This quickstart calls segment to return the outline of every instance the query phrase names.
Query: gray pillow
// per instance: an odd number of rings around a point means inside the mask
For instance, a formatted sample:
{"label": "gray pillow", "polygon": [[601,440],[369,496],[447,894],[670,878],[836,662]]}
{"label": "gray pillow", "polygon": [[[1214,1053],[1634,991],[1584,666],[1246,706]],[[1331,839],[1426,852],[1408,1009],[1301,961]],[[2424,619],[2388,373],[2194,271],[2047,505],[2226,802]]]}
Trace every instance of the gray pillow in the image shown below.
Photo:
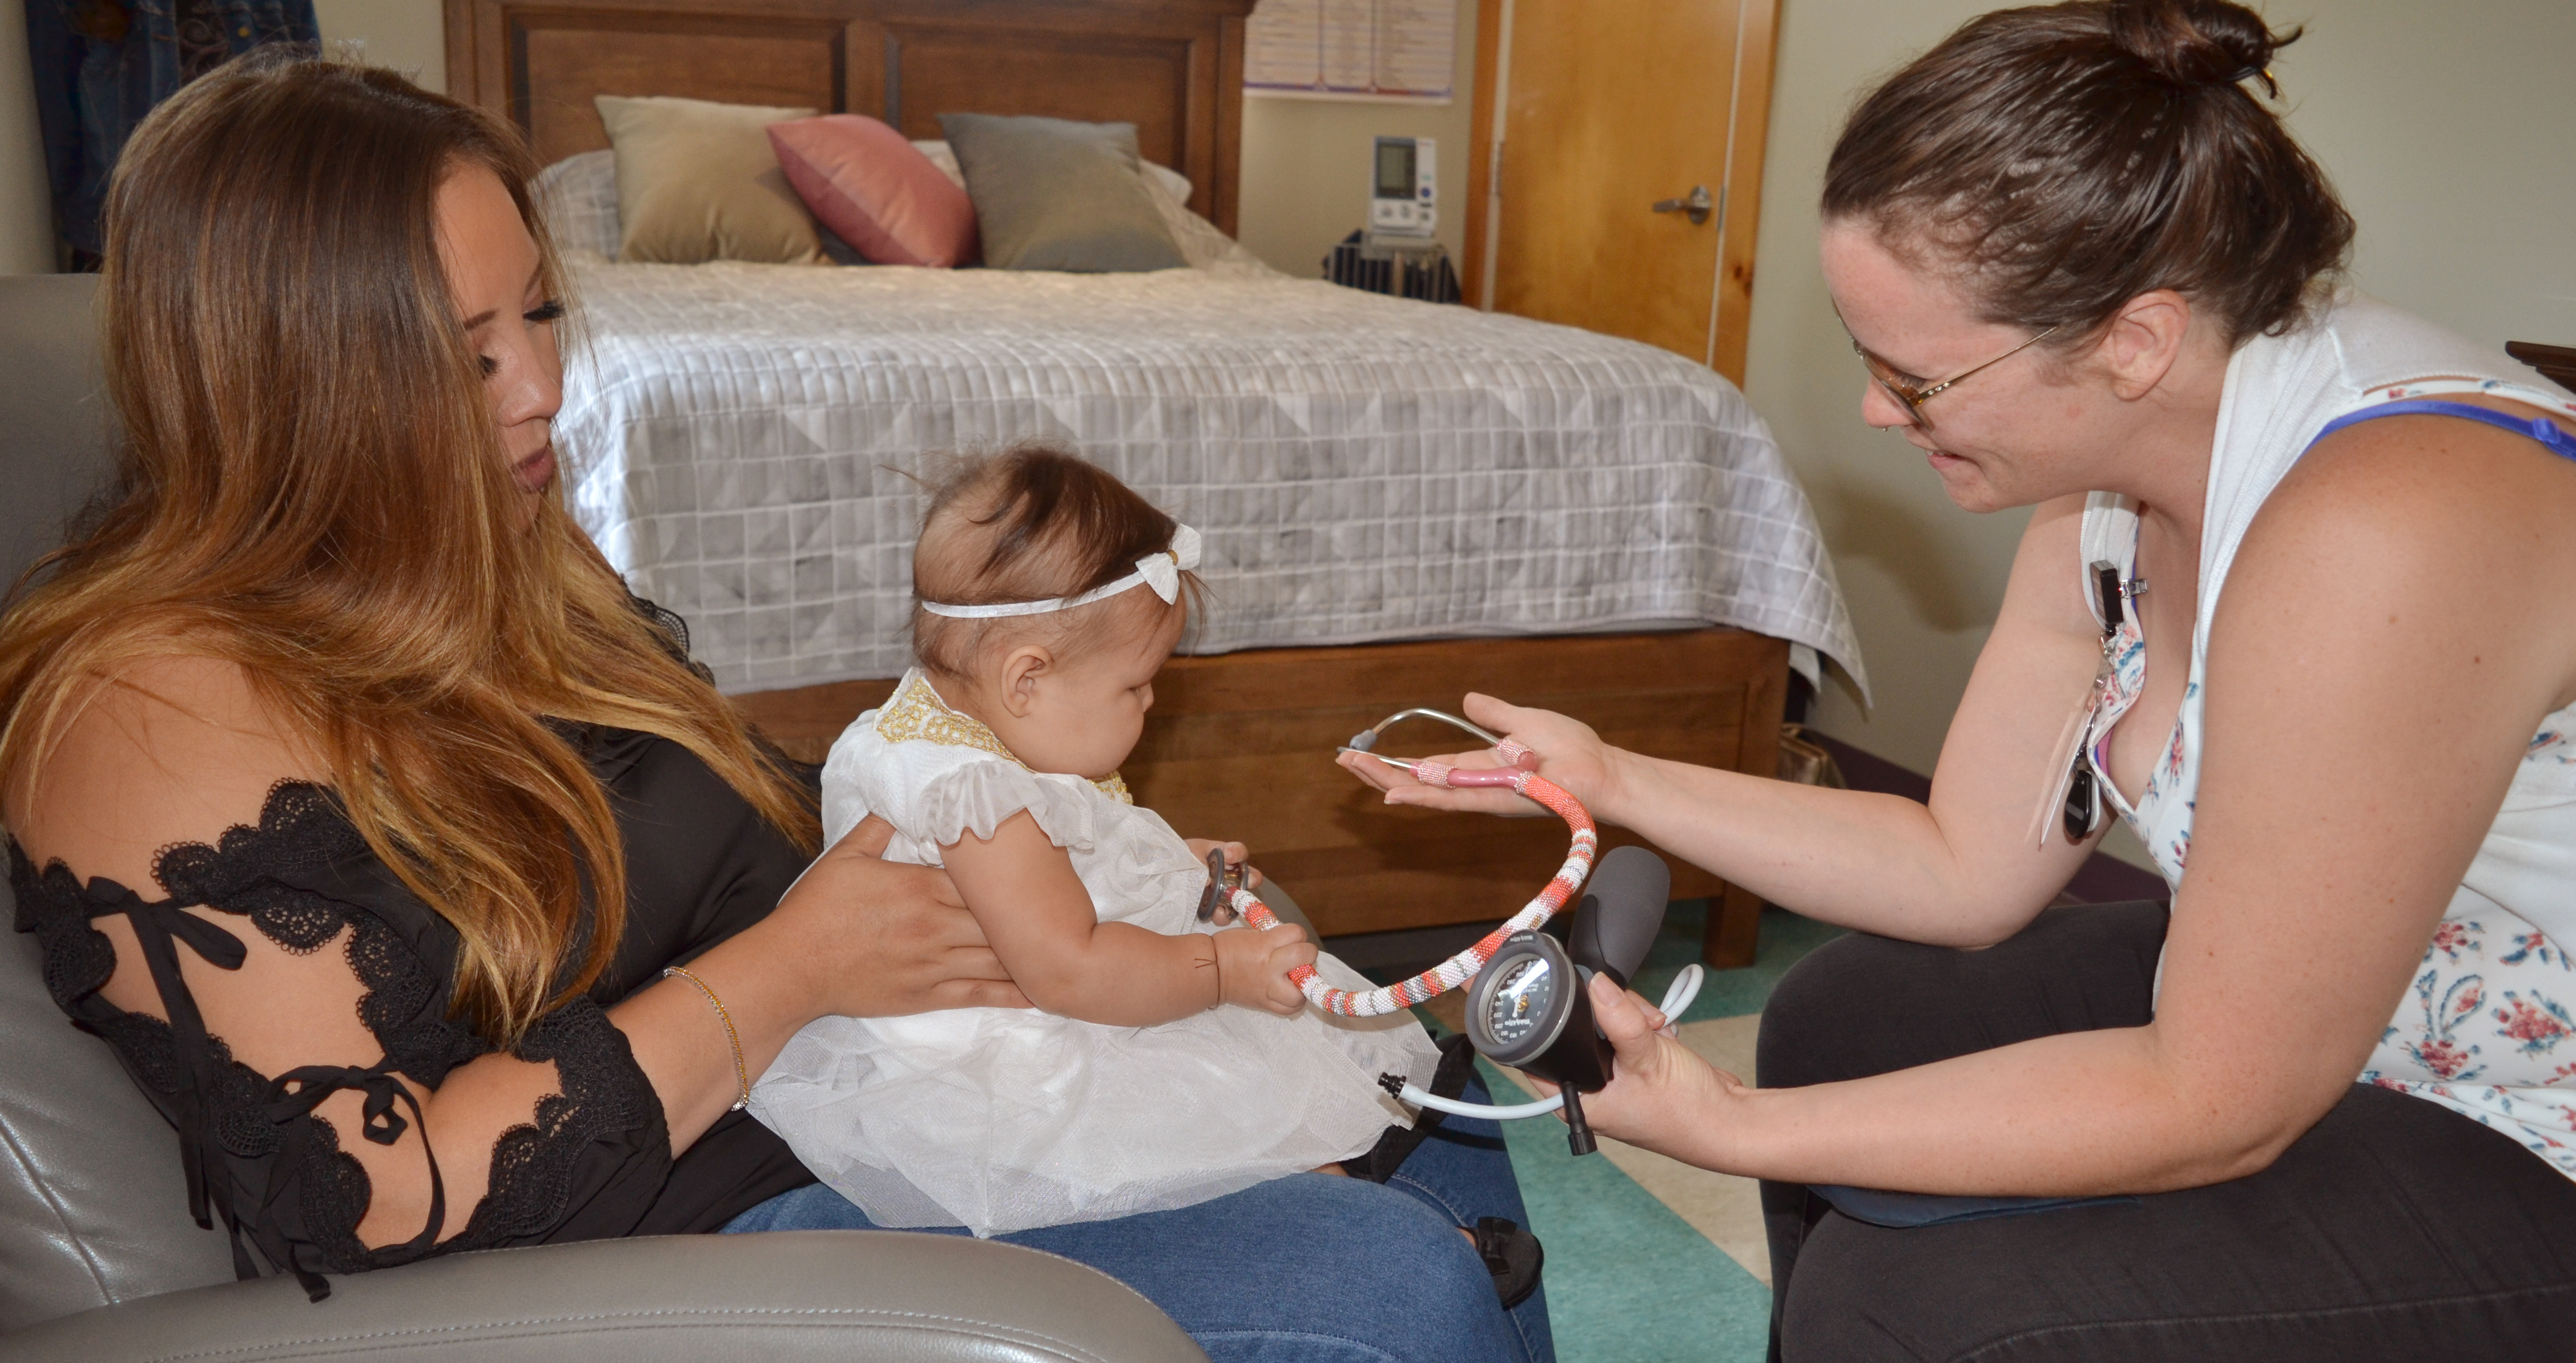
{"label": "gray pillow", "polygon": [[1140,157],[1132,123],[1093,124],[1039,117],[943,114],[939,120],[962,171],[982,236],[984,262],[989,268],[1086,272],[1137,272],[1182,267],[1187,263],[1139,175]]}

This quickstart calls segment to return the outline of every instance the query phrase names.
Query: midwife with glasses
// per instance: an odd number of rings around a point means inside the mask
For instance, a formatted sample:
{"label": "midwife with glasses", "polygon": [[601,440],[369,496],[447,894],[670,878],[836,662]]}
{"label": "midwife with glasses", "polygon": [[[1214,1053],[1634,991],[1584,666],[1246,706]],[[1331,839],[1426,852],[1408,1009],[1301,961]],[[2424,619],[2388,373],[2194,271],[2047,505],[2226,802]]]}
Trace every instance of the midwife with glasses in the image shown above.
{"label": "midwife with glasses", "polygon": [[1905,375],[1853,339],[1852,346],[1870,375],[1903,409],[1908,420],[1917,428],[1928,433],[1933,423],[1922,408],[1930,398],[1950,389],[1969,377],[2009,359],[2061,330],[2063,324],[2048,327],[1995,358],[1973,366],[1946,380],[1924,383]]}
{"label": "midwife with glasses", "polygon": [[[2500,354],[2363,295],[2340,280],[2355,227],[2322,173],[2279,121],[2272,56],[2295,37],[2221,0],[2091,0],[1979,17],[1863,98],[1830,159],[1822,201],[1824,277],[1865,368],[1861,416],[1912,444],[1963,510],[2034,507],[2000,610],[1945,743],[1928,804],[1691,767],[1615,750],[1570,718],[1470,696],[1467,715],[1535,752],[1540,771],[1598,815],[1784,907],[1855,930],[1791,969],[1768,1003],[1754,1076],[1720,1073],[1669,1036],[1644,1002],[1593,982],[1620,1075],[1586,1107],[1599,1131],[1703,1167],[1761,1179],[1775,1290],[1775,1359],[2568,1358],[2576,1340],[2576,572],[2576,400]],[[2174,891],[2167,903],[2048,908],[2115,816],[2139,832]],[[1504,812],[1510,796],[1405,785],[1392,802]]]}

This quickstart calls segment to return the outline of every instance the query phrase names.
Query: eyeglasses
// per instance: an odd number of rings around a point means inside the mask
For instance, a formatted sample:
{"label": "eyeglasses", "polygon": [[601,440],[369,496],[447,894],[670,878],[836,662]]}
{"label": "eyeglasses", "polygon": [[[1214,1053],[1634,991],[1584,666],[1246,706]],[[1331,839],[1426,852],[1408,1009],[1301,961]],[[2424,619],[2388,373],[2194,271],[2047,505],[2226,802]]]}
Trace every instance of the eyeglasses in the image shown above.
{"label": "eyeglasses", "polygon": [[1922,409],[1925,402],[1986,368],[1999,364],[2062,329],[2062,323],[2042,331],[2003,354],[1940,382],[1918,387],[1885,361],[1860,345],[1856,338],[1852,338],[1852,346],[1870,376],[1904,408],[1912,424],[1927,432],[1934,426]]}

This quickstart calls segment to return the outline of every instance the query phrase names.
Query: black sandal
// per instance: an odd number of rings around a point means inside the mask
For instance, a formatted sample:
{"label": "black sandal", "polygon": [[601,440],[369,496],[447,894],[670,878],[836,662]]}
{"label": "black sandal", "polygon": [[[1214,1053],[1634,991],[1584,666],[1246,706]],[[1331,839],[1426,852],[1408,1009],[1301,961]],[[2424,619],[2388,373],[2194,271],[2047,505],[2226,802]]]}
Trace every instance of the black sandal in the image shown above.
{"label": "black sandal", "polygon": [[1490,1217],[1479,1219],[1474,1231],[1475,1247],[1490,1271],[1502,1306],[1507,1310],[1518,1306],[1539,1287],[1545,1252],[1537,1236],[1508,1219]]}
{"label": "black sandal", "polygon": [[[1509,1219],[1489,1217],[1480,1219],[1472,1231],[1476,1249],[1491,1273],[1500,1302],[1506,1310],[1518,1306],[1538,1288],[1545,1255],[1538,1237]],[[1413,1128],[1390,1127],[1367,1155],[1342,1162],[1346,1174],[1384,1184],[1428,1135],[1442,1123],[1445,1113],[1425,1108]],[[1465,1036],[1453,1034],[1438,1041],[1442,1057],[1429,1090],[1438,1097],[1459,1098],[1473,1073],[1475,1053]],[[1404,1080],[1390,1074],[1379,1081],[1392,1093],[1399,1091]]]}

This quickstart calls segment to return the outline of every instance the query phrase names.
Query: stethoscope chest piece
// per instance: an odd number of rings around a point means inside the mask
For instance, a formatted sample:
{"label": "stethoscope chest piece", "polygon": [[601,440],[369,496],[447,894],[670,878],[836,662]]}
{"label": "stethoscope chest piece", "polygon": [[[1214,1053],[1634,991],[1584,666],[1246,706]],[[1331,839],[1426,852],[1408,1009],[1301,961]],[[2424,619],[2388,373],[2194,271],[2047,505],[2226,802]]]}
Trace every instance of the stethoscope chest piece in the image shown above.
{"label": "stethoscope chest piece", "polygon": [[1196,910],[1197,922],[1214,924],[1221,928],[1232,925],[1239,917],[1232,903],[1231,891],[1242,886],[1248,878],[1242,867],[1228,867],[1222,847],[1210,850],[1207,861],[1208,885],[1203,891]]}

